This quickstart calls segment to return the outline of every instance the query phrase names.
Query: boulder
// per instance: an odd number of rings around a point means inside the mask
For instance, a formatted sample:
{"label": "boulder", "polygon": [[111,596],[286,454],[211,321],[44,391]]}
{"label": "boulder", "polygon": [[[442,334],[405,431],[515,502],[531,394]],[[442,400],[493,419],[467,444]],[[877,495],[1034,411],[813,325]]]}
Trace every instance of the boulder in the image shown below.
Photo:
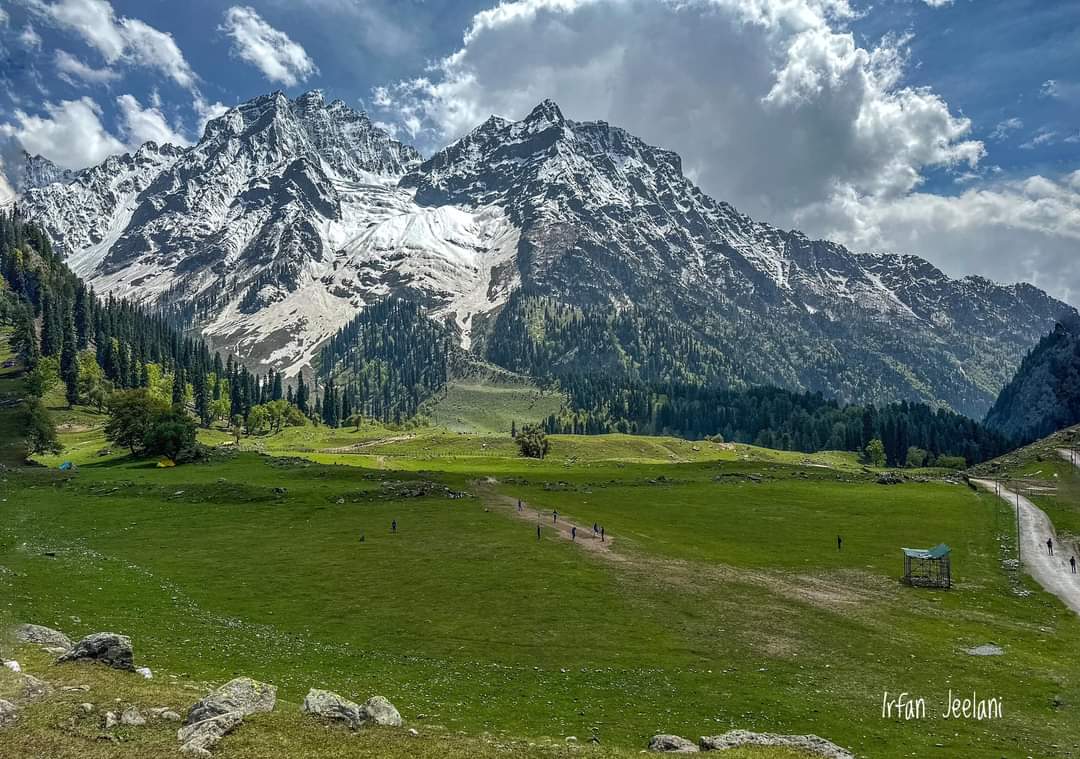
{"label": "boulder", "polygon": [[21,668],[20,664],[16,661],[12,660],[3,660],[3,666],[13,672],[17,673],[21,673]]}
{"label": "boulder", "polygon": [[653,736],[649,743],[648,750],[655,752],[680,753],[693,753],[699,751],[698,746],[691,741],[676,735],[664,734],[659,734]]}
{"label": "boulder", "polygon": [[97,661],[113,668],[130,671],[134,669],[132,645],[129,637],[113,633],[103,632],[93,634],[84,638],[75,644],[69,651],[58,658],[57,663],[70,661],[85,660]]}
{"label": "boulder", "polygon": [[854,754],[816,735],[779,735],[767,733],[758,733],[742,730],[734,730],[719,736],[701,737],[700,746],[703,751],[719,751],[746,746],[766,746],[790,748],[826,759],[854,759]]}
{"label": "boulder", "polygon": [[395,707],[385,698],[381,696],[374,696],[364,703],[362,707],[365,714],[365,721],[381,726],[400,727],[402,723],[401,715]]}
{"label": "boulder", "polygon": [[200,757],[207,757],[211,755],[209,749],[218,743],[223,737],[237,728],[243,722],[244,714],[239,711],[231,711],[203,720],[188,725],[179,729],[177,735],[178,739],[181,744],[180,752],[187,754]]}
{"label": "boulder", "polygon": [[63,633],[47,627],[30,624],[22,624],[15,628],[14,635],[18,642],[58,648],[62,648],[65,652],[73,646],[71,640]]}
{"label": "boulder", "polygon": [[91,703],[86,702],[79,704],[79,708],[83,713],[88,714],[92,713],[94,710],[94,705]]}
{"label": "boulder", "polygon": [[165,710],[159,714],[160,719],[171,722],[181,722],[182,718],[180,714],[175,711],[171,710]]}
{"label": "boulder", "polygon": [[140,712],[137,707],[131,706],[124,710],[120,718],[120,723],[129,726],[141,726],[146,724],[146,718]]}
{"label": "boulder", "polygon": [[27,674],[23,676],[23,680],[20,692],[20,698],[24,701],[29,702],[33,702],[41,700],[49,696],[53,690],[50,684],[31,675]]}
{"label": "boulder", "polygon": [[118,719],[115,713],[111,711],[105,713],[103,720],[103,725],[104,729],[109,730],[115,728],[118,724]]}
{"label": "boulder", "polygon": [[341,721],[353,729],[361,727],[365,723],[366,714],[361,706],[333,692],[312,688],[305,698],[302,707],[302,712],[326,719]]}
{"label": "boulder", "polygon": [[17,717],[17,709],[15,705],[8,701],[0,699],[0,728],[1,728],[15,721]]}
{"label": "boulder", "polygon": [[153,679],[153,675],[152,670],[148,667],[139,667],[134,671],[146,679]]}
{"label": "boulder", "polygon": [[244,717],[255,713],[272,711],[276,703],[276,687],[270,684],[262,683],[246,677],[241,677],[233,680],[213,691],[191,707],[185,724],[192,725],[227,713],[238,712]]}

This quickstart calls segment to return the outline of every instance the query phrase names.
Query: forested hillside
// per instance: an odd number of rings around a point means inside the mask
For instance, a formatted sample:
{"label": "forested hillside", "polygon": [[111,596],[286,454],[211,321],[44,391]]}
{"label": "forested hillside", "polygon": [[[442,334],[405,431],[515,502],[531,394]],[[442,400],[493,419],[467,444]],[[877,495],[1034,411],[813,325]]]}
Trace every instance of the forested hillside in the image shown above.
{"label": "forested hillside", "polygon": [[320,416],[329,426],[339,426],[355,415],[399,424],[416,413],[421,403],[446,384],[453,341],[447,329],[427,317],[417,304],[391,297],[367,307],[327,342],[318,357],[318,378],[323,387]]}
{"label": "forested hillside", "polygon": [[1023,443],[1032,442],[1063,428],[1080,422],[1080,317],[1060,321],[1024,359],[1011,382],[1004,388],[986,418],[986,425]]}

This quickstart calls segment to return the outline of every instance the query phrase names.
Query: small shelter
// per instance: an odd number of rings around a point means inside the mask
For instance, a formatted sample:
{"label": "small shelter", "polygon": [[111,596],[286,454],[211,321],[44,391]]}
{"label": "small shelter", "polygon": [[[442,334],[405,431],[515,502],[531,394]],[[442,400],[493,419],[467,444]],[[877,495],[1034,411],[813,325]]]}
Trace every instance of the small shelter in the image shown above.
{"label": "small shelter", "polygon": [[921,549],[903,548],[904,558],[904,581],[910,585],[920,587],[934,587],[947,589],[951,587],[951,548],[945,544],[940,544],[930,549]]}

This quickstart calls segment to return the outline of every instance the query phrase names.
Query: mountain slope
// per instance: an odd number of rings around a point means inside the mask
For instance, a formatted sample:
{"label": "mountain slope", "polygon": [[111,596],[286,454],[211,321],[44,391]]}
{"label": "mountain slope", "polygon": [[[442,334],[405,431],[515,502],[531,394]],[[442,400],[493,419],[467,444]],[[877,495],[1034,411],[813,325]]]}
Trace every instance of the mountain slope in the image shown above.
{"label": "mountain slope", "polygon": [[[673,355],[678,371],[720,385],[776,384],[795,390],[820,390],[847,402],[921,400],[982,416],[1025,352],[1070,307],[1027,285],[1001,286],[979,278],[952,279],[915,256],[858,255],[838,245],[759,223],[701,192],[683,173],[680,158],[603,122],[573,123],[549,100],[518,123],[495,117],[425,161],[340,101],[326,104],[318,92],[291,101],[278,92],[238,106],[209,124],[200,143],[186,150],[151,147],[23,195],[23,206],[52,232],[76,269],[99,290],[122,293],[188,316],[217,348],[294,373],[311,364],[321,344],[363,307],[395,294],[420,303],[431,317],[450,320],[464,346],[486,354],[516,315],[503,304],[517,290],[590,312],[593,322],[608,324],[627,313],[645,334],[606,342],[632,374],[651,364],[645,347],[676,333],[701,347],[697,354]],[[548,346],[554,361],[590,363],[594,334],[566,332],[562,346]]]}
{"label": "mountain slope", "polygon": [[1049,435],[1058,430],[1080,422],[1080,320],[1075,317],[1058,323],[1022,361],[1012,381],[1004,388],[985,418],[986,426],[1026,443]]}

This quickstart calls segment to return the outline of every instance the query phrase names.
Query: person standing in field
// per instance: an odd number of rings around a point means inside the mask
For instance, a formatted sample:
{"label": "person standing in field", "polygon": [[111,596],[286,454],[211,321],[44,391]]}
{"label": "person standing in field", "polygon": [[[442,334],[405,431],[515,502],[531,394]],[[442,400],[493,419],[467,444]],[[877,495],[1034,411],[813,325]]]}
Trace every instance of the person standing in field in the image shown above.
{"label": "person standing in field", "polygon": [[538,542],[541,538],[541,528],[540,524],[537,524],[536,530],[537,536],[537,537]]}
{"label": "person standing in field", "polygon": [[576,541],[576,535],[577,529],[575,525],[573,528],[572,526],[572,541]]}
{"label": "person standing in field", "polygon": [[1052,556],[1054,555],[1052,538],[1048,538],[1046,542],[1047,547],[1048,551],[1048,555]]}
{"label": "person standing in field", "polygon": [[557,510],[553,510],[553,524],[557,523],[558,515],[558,514]]}
{"label": "person standing in field", "polygon": [[605,529],[602,525],[600,528],[600,534],[602,542],[606,542],[605,533]]}
{"label": "person standing in field", "polygon": [[842,549],[843,541],[842,536],[838,535],[837,538],[837,547],[838,551],[842,551]]}
{"label": "person standing in field", "polygon": [[1070,558],[1070,560],[1071,570],[1072,574],[1077,574],[1076,564],[1076,560],[1075,556]]}
{"label": "person standing in field", "polygon": [[392,533],[396,533],[397,526],[396,519],[392,521]]}

